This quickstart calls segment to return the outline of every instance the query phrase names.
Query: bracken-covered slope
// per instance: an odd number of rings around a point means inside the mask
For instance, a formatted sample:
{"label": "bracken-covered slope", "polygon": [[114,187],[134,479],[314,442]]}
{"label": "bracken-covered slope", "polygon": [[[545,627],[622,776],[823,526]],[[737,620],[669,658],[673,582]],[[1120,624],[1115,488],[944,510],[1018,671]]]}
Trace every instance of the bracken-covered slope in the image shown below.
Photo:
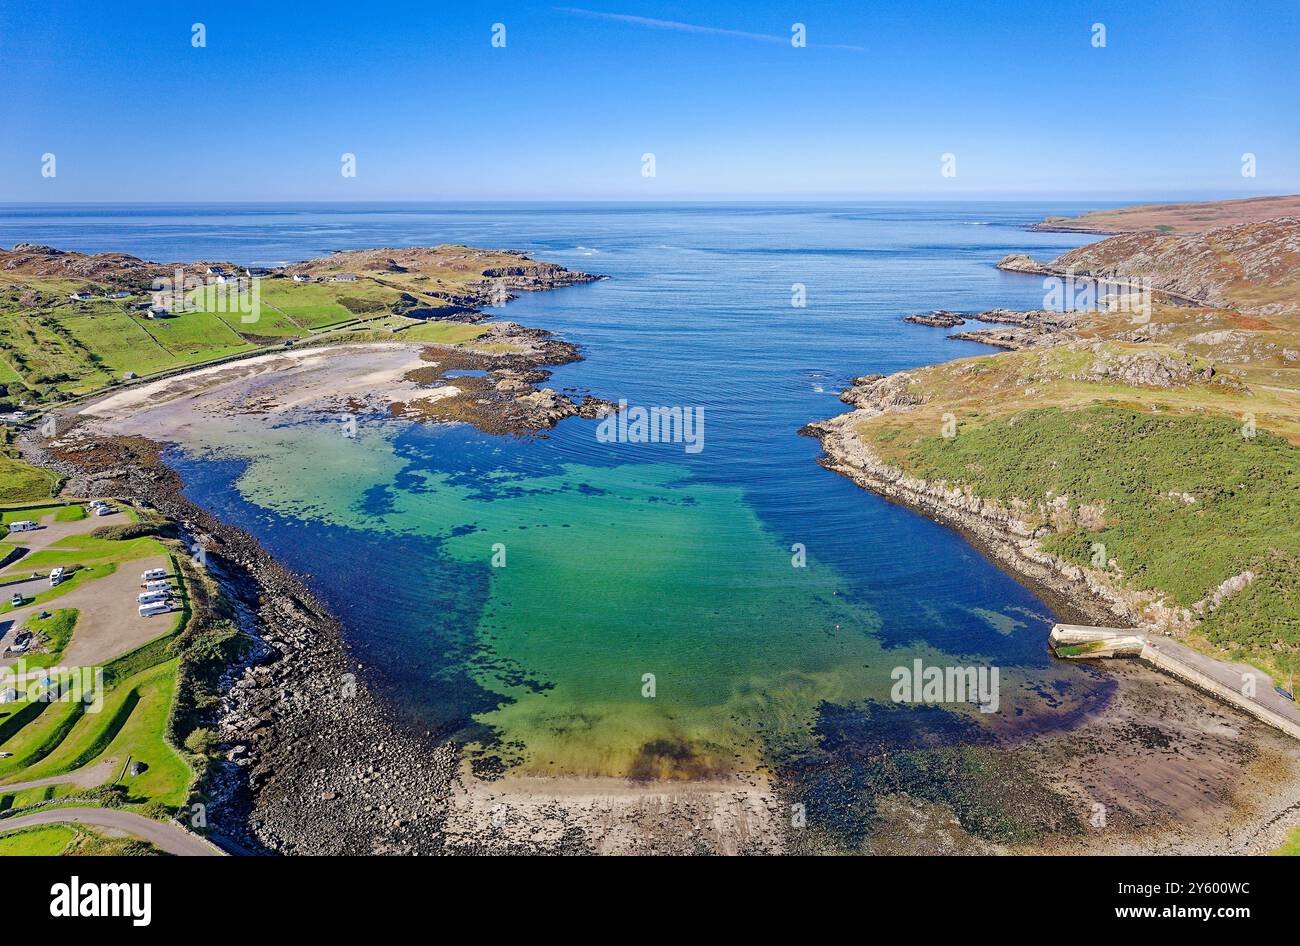
{"label": "bracken-covered slope", "polygon": [[1146,277],[1153,289],[1174,293],[1209,306],[1230,307],[1260,315],[1300,313],[1300,217],[1296,216],[1219,228],[1202,233],[1175,235],[1146,232],[1119,235],[1069,252],[1044,265],[1021,255],[1008,256],[998,265],[1005,270],[1045,274],[1065,274],[1127,280]]}

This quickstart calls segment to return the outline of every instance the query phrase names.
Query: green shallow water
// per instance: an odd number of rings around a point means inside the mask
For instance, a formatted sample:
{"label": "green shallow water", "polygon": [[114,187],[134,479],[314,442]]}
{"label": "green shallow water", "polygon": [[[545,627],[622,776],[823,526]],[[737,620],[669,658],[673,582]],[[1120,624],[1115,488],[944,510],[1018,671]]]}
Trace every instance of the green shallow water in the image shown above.
{"label": "green shallow water", "polygon": [[[432,470],[413,473],[377,429],[340,451],[337,431],[325,425],[284,428],[256,451],[244,439],[241,453],[255,453],[236,486],[246,501],[285,517],[317,519],[358,532],[434,536],[456,560],[489,569],[489,593],[474,634],[482,652],[472,673],[479,684],[509,701],[477,719],[499,734],[504,759],[524,771],[683,777],[722,773],[758,764],[764,743],[806,735],[821,702],[887,697],[889,683],[874,613],[847,602],[833,571],[811,558],[794,568],[792,551],[764,528],[737,488],[689,482],[689,469],[664,463],[602,467],[567,464],[557,473],[523,478],[500,474],[492,500],[481,499],[493,476],[470,488]],[[407,477],[384,513],[365,510],[355,500],[370,487],[404,473]],[[502,667],[526,668],[526,682]]]}

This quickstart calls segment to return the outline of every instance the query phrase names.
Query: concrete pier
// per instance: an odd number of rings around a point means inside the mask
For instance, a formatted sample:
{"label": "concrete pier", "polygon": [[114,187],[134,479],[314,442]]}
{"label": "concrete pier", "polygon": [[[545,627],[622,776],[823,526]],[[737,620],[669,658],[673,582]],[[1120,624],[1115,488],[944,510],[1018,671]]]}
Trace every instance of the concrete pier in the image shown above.
{"label": "concrete pier", "polygon": [[1049,637],[1054,653],[1064,659],[1086,659],[1108,657],[1136,657],[1161,671],[1240,709],[1258,720],[1300,740],[1300,710],[1295,703],[1276,692],[1272,678],[1262,671],[1249,665],[1228,663],[1198,652],[1169,638],[1153,636],[1134,629],[1055,624]]}

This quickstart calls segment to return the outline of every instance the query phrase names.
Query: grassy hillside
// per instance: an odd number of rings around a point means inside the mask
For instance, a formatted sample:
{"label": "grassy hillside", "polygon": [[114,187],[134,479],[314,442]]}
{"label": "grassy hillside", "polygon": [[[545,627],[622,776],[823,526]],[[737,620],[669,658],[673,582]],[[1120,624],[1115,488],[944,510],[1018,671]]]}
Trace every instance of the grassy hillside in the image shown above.
{"label": "grassy hillside", "polygon": [[1037,226],[1046,229],[1063,229],[1103,233],[1117,233],[1150,230],[1162,232],[1193,233],[1226,226],[1258,222],[1279,217],[1300,215],[1300,196],[1270,196],[1240,199],[1189,203],[1142,205],[1088,212],[1076,217],[1049,217]]}
{"label": "grassy hillside", "polygon": [[33,502],[53,498],[58,492],[61,482],[60,477],[53,472],[35,467],[22,461],[14,444],[14,432],[7,428],[0,428],[0,505]]}
{"label": "grassy hillside", "polygon": [[1263,431],[1244,439],[1238,423],[1224,417],[1157,414],[1102,404],[1075,409],[1041,408],[969,426],[955,437],[917,436],[900,444],[898,427],[878,427],[870,436],[878,444],[892,437],[891,452],[901,467],[925,479],[967,484],[980,496],[1020,510],[1028,522],[1051,530],[1042,541],[1045,549],[1085,567],[1092,563],[1097,542],[1104,546],[1107,572],[1133,589],[1162,592],[1171,603],[1190,609],[1228,579],[1250,570],[1256,580],[1213,612],[1200,628],[1207,641],[1242,659],[1291,670],[1291,654],[1300,652],[1300,452],[1284,438]]}

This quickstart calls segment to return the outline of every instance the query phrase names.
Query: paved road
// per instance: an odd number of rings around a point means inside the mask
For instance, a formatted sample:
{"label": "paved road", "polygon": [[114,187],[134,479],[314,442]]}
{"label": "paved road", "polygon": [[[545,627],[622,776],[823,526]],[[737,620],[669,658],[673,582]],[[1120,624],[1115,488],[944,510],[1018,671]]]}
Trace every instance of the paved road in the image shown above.
{"label": "paved road", "polygon": [[1254,694],[1246,698],[1300,727],[1300,710],[1295,702],[1286,699],[1274,691],[1274,680],[1263,671],[1250,665],[1222,661],[1198,652],[1176,641],[1159,635],[1146,635],[1147,646],[1190,667],[1238,694],[1245,696],[1245,685],[1248,676],[1254,676]]}
{"label": "paved road", "polygon": [[36,826],[64,823],[75,823],[121,831],[149,842],[168,853],[180,856],[222,856],[223,852],[205,840],[172,823],[155,821],[131,812],[114,809],[88,807],[52,809],[0,820],[0,832]]}

